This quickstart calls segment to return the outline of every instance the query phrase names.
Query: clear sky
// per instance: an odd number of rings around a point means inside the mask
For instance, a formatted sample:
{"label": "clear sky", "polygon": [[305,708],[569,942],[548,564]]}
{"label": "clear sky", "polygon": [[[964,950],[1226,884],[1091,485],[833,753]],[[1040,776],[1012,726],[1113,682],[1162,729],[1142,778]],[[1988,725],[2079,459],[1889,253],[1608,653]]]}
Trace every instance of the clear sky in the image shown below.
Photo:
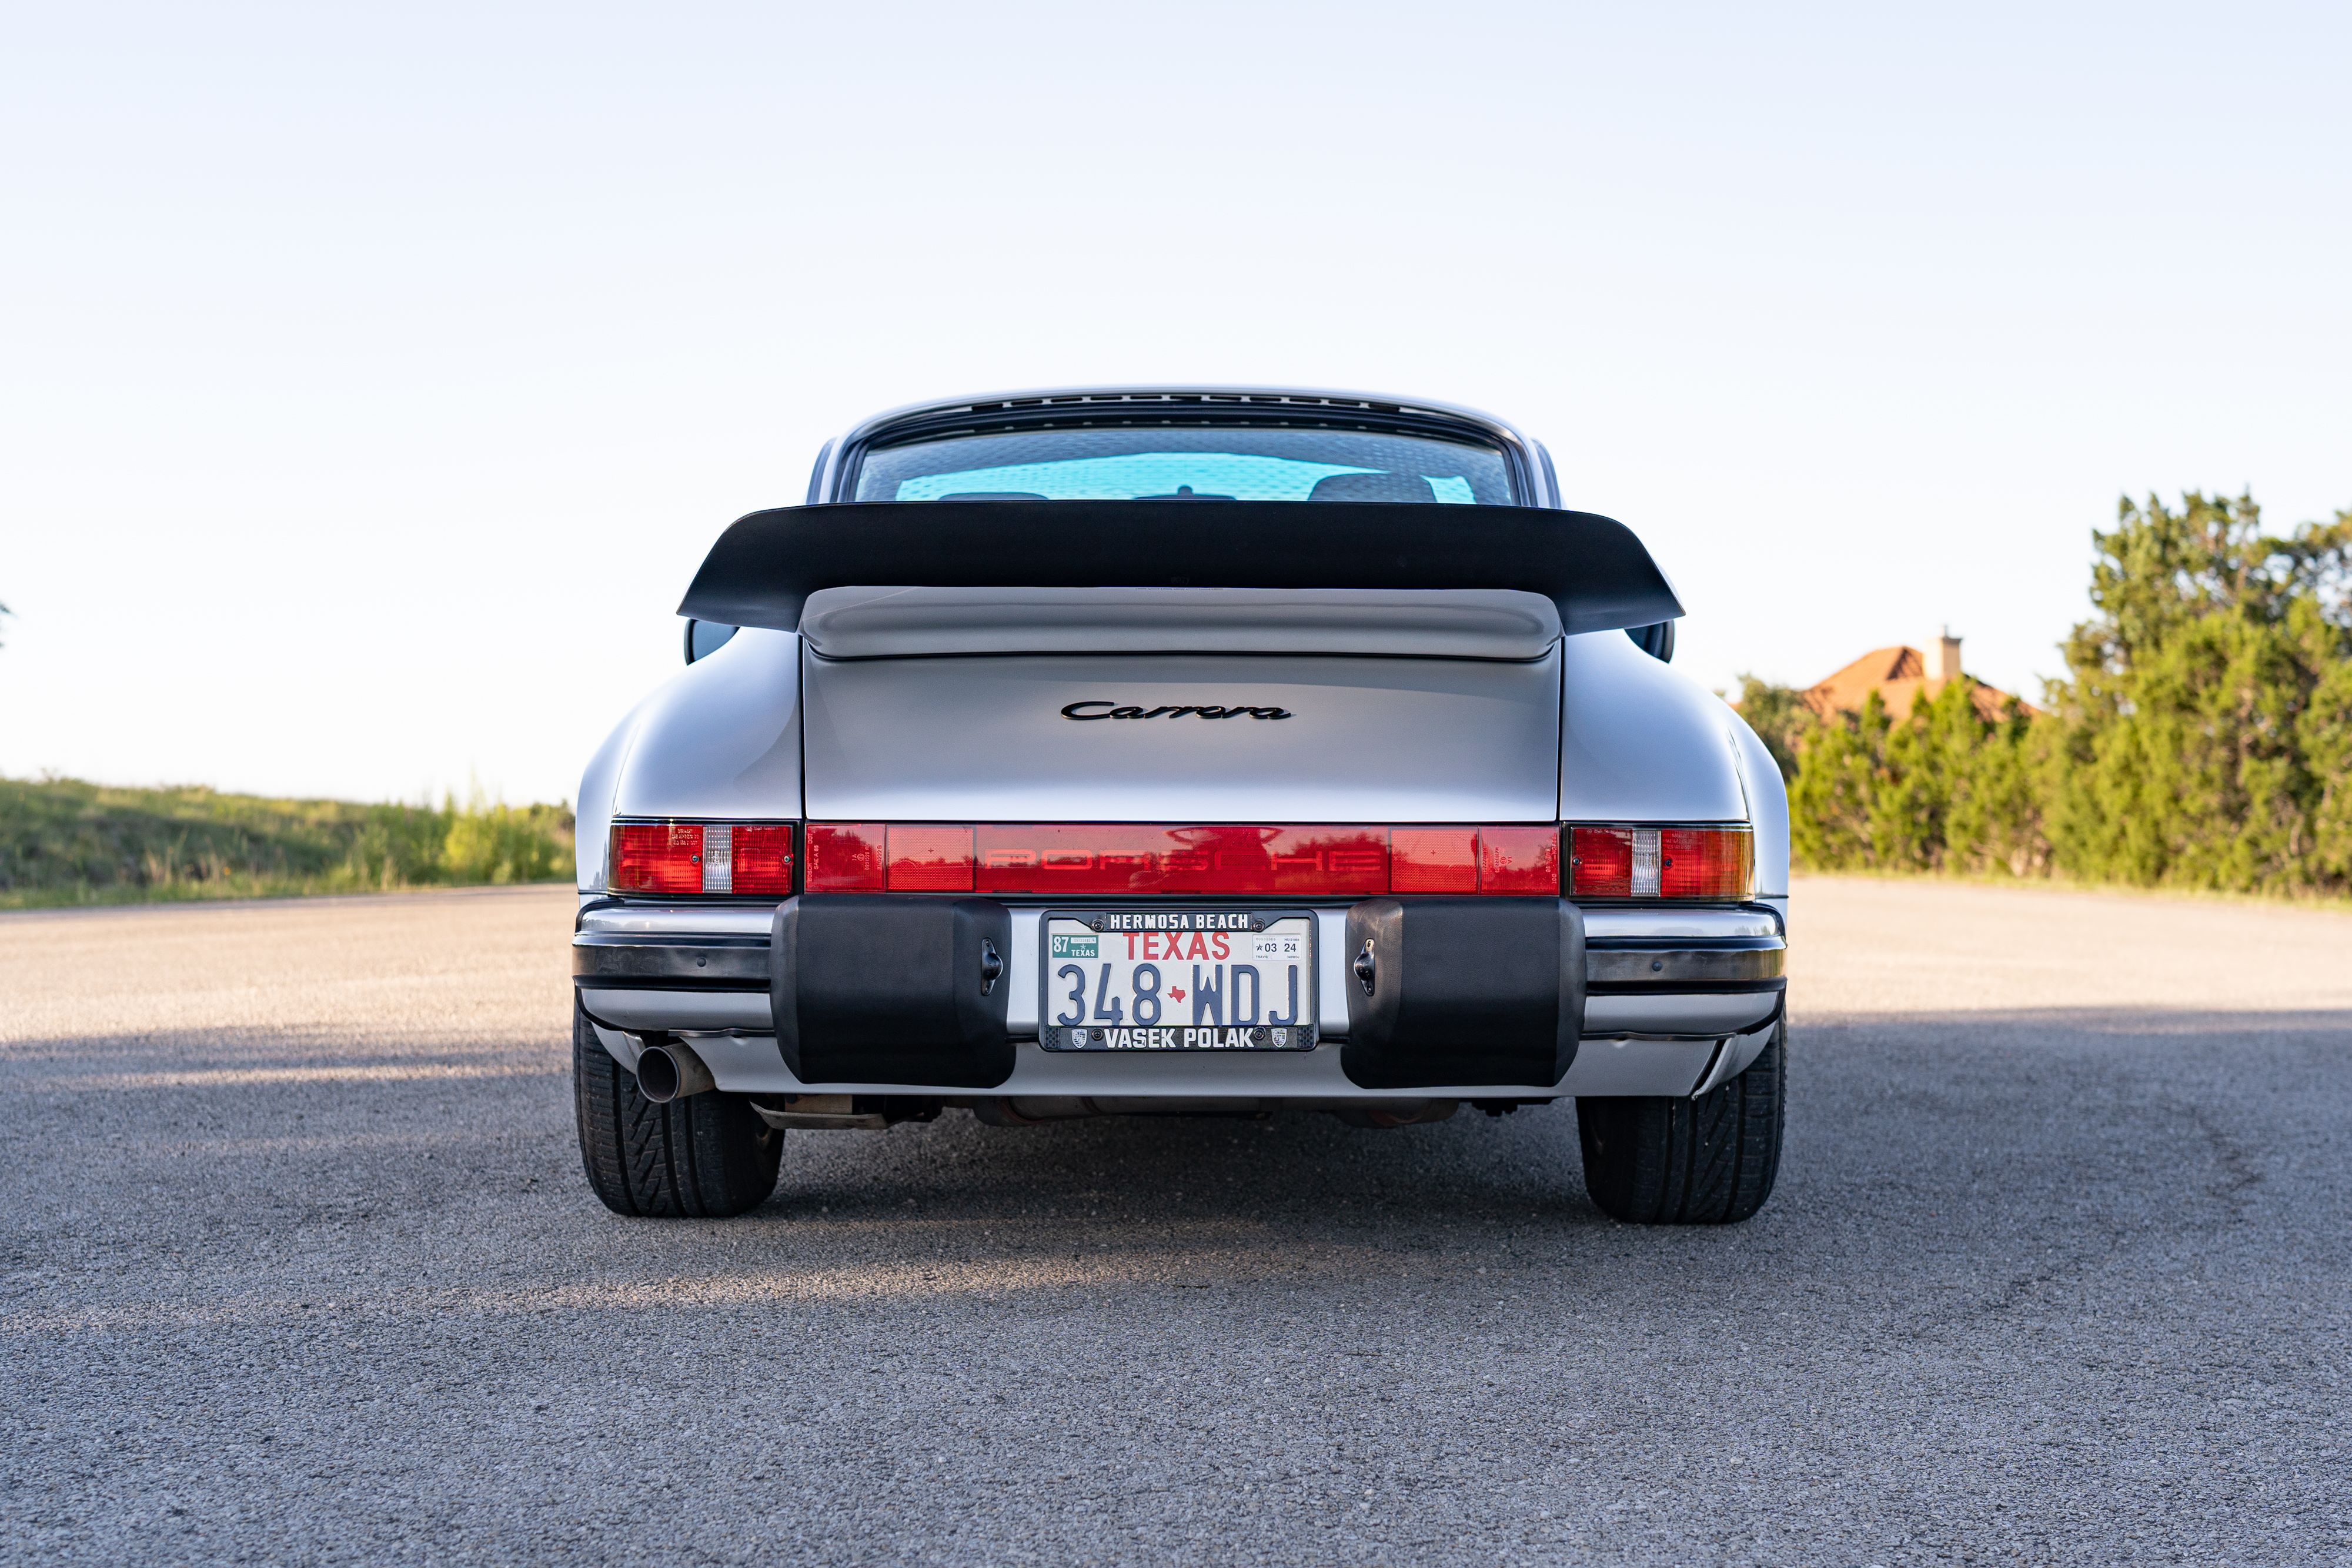
{"label": "clear sky", "polygon": [[2124,492],[2251,488],[2280,525],[2352,507],[2352,14],[2341,5],[1648,6],[1205,4],[1174,5],[16,6],[0,57],[0,770],[382,799],[482,782],[513,799],[566,798],[604,730],[678,663],[677,597],[719,528],[744,510],[798,500],[821,440],[873,410],[934,395],[1043,384],[1171,379],[1331,385],[1462,402],[1509,416],[1550,444],[1571,504],[1624,519],[1647,538],[1688,602],[1678,663],[1715,686],[1745,670],[1806,684],[1871,646],[1961,632],[1973,674],[2032,695],[2084,601],[2090,536]]}

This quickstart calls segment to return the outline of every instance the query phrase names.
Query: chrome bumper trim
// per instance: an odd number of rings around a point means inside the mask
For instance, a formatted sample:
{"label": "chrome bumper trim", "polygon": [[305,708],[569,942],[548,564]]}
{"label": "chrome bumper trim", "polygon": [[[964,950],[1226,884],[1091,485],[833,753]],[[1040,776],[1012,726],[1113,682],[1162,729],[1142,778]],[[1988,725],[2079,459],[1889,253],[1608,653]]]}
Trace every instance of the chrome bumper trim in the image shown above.
{"label": "chrome bumper trim", "polygon": [[1686,944],[1613,943],[1604,947],[1588,942],[1587,984],[1595,988],[1663,989],[1727,986],[1769,988],[1784,983],[1785,945],[1778,937],[1737,939],[1703,946]]}
{"label": "chrome bumper trim", "polygon": [[704,934],[692,936],[644,936],[585,930],[572,939],[572,969],[575,984],[587,988],[686,988],[767,991],[770,982],[770,945],[768,936]]}
{"label": "chrome bumper trim", "polygon": [[751,936],[764,942],[771,930],[776,901],[754,903],[656,904],[625,902],[606,896],[584,897],[575,923],[580,936],[625,936],[667,939],[697,939],[708,936]]}
{"label": "chrome bumper trim", "polygon": [[[578,983],[636,988],[677,986],[728,989],[765,989],[770,979],[768,935],[709,932],[628,932],[592,929],[574,936],[572,972]],[[1778,988],[1785,969],[1785,945],[1777,937],[1742,936],[1704,943],[1618,938],[1588,939],[1587,983],[1595,988],[1668,990],[1695,988]]]}

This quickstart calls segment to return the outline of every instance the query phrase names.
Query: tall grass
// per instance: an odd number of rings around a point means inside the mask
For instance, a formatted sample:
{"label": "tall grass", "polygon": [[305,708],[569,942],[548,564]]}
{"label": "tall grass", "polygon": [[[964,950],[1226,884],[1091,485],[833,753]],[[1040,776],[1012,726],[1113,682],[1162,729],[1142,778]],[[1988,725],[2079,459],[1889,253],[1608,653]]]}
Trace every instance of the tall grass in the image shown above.
{"label": "tall grass", "polygon": [[478,789],[464,804],[447,797],[439,807],[267,798],[223,793],[204,788],[121,789],[66,779],[0,780],[0,908],[312,894],[558,880],[569,876],[574,820],[567,805],[515,806],[488,800]]}

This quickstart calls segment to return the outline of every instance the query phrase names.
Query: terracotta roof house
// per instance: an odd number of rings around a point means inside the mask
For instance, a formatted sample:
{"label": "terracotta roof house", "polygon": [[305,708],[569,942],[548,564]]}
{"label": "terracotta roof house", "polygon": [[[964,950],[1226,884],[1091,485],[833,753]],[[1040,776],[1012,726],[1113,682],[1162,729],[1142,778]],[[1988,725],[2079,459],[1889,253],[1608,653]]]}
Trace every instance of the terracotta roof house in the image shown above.
{"label": "terracotta roof house", "polygon": [[[1931,655],[1906,644],[1874,649],[1801,693],[1802,698],[1823,719],[1839,711],[1860,713],[1870,692],[1877,691],[1890,714],[1898,719],[1908,716],[1918,696],[1934,697],[1948,681],[1961,674],[1960,639],[1944,630]],[[1973,703],[1987,721],[2000,719],[2011,695],[1979,682],[1974,688]],[[2028,713],[2039,711],[2025,703]]]}

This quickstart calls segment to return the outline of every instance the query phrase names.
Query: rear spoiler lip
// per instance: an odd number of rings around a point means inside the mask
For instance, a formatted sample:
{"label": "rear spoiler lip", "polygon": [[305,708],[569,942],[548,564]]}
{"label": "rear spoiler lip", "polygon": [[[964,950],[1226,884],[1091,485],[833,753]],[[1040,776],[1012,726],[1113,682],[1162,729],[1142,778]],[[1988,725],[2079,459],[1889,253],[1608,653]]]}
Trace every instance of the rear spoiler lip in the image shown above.
{"label": "rear spoiler lip", "polygon": [[1050,588],[1509,589],[1551,599],[1567,635],[1643,626],[1679,618],[1685,612],[1663,572],[1630,528],[1599,514],[1531,507],[1402,503],[1006,500],[835,503],[754,511],[730,526],[712,547],[679,606],[679,614],[715,623],[797,631],[808,596],[826,588],[877,586]]}
{"label": "rear spoiler lip", "polygon": [[1150,653],[1331,654],[1530,662],[1549,655],[1562,635],[1555,605],[1543,596],[1515,590],[1195,589],[875,586],[821,589],[805,601],[799,629],[810,653],[825,660],[1005,654]]}

